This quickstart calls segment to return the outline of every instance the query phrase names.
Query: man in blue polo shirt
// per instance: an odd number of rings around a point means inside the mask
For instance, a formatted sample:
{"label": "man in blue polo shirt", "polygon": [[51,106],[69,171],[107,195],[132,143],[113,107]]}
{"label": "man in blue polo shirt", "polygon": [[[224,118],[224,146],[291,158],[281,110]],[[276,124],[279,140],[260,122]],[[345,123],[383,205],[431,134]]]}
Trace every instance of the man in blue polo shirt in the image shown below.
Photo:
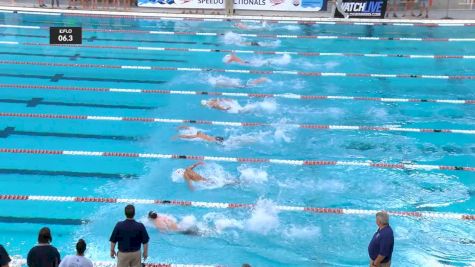
{"label": "man in blue polo shirt", "polygon": [[[134,220],[135,213],[135,209],[133,205],[126,205],[125,210],[126,220],[117,223],[111,235],[110,240],[111,243],[110,254],[113,259],[117,255],[118,260],[117,267],[141,267],[141,257],[140,248],[143,243],[143,257],[145,261],[148,256],[148,246],[149,236],[143,224]],[[115,244],[118,243],[118,253],[115,252]]]}
{"label": "man in blue polo shirt", "polygon": [[370,259],[370,267],[390,267],[391,263],[391,257],[393,252],[394,242],[394,237],[392,229],[389,225],[389,215],[385,212],[378,212],[376,215],[376,223],[378,226],[378,230],[374,235],[368,247],[368,251]]}

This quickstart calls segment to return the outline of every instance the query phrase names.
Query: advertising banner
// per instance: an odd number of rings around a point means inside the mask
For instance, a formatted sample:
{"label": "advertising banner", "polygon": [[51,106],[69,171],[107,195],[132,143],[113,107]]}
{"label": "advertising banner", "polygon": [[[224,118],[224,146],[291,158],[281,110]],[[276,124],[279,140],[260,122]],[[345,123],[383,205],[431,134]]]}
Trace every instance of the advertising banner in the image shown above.
{"label": "advertising banner", "polygon": [[[257,10],[280,11],[322,11],[326,10],[327,4],[327,0],[234,0],[234,9],[239,10]],[[224,9],[225,7],[224,0],[138,0],[138,6],[143,7],[177,8],[204,9]]]}
{"label": "advertising banner", "polygon": [[[387,0],[342,0],[341,10],[345,12],[351,18],[384,18],[386,10],[387,4]],[[338,7],[335,11],[335,17],[340,18],[344,18],[343,14],[339,12]]]}

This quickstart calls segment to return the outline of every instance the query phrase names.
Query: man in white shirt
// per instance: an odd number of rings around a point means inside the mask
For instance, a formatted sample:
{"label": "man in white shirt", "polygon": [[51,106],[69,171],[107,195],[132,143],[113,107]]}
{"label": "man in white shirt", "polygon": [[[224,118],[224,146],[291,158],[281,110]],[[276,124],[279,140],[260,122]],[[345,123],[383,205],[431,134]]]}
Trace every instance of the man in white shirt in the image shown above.
{"label": "man in white shirt", "polygon": [[60,263],[58,267],[93,267],[92,261],[83,256],[86,249],[86,243],[83,239],[79,239],[76,245],[76,249],[77,253],[76,255],[69,255],[63,258]]}

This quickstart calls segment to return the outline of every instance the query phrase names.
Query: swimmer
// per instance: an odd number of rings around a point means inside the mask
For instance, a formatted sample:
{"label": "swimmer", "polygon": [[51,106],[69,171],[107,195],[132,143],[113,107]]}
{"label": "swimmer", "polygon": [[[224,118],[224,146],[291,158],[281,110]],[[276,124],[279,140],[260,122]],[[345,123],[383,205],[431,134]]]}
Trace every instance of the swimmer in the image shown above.
{"label": "swimmer", "polygon": [[199,139],[210,142],[222,143],[225,139],[223,137],[215,136],[211,136],[204,133],[200,131],[193,131],[193,127],[184,126],[180,126],[179,129],[182,130],[189,130],[189,134],[181,134],[173,137],[175,140],[175,138],[188,139]]}
{"label": "swimmer", "polygon": [[171,216],[158,214],[158,213],[154,211],[150,211],[148,214],[148,218],[152,221],[156,228],[160,230],[162,232],[174,232],[183,234],[188,235],[199,235],[199,231],[198,227],[194,226],[192,226],[186,229],[182,229],[177,225],[176,220],[175,218]]}
{"label": "swimmer", "polygon": [[228,64],[233,62],[242,65],[248,65],[249,63],[249,61],[245,61],[235,55],[235,53],[233,53],[226,55],[224,58],[224,62]]}
{"label": "swimmer", "polygon": [[247,87],[251,87],[256,86],[260,84],[270,82],[270,79],[269,79],[265,77],[259,77],[261,78],[253,79],[248,80],[247,84],[246,85]]}
{"label": "swimmer", "polygon": [[224,111],[227,111],[231,109],[233,105],[235,105],[237,102],[235,100],[231,99],[227,99],[223,98],[224,99],[216,98],[218,99],[202,100],[201,103],[202,105],[211,108]]}
{"label": "swimmer", "polygon": [[237,28],[242,29],[246,30],[244,29],[249,29],[248,25],[247,25],[243,23],[239,22],[240,23],[236,23],[233,25]]}
{"label": "swimmer", "polygon": [[247,84],[242,84],[241,80],[222,76],[218,76],[220,77],[213,78],[210,82],[214,87],[221,88],[248,88],[256,86],[263,83],[270,82],[271,82],[271,80],[265,77],[261,77],[256,79],[250,79],[245,83]]}
{"label": "swimmer", "polygon": [[185,169],[176,169],[175,173],[181,176],[186,180],[188,187],[191,191],[194,191],[193,182],[203,182],[207,181],[207,179],[203,177],[193,170],[196,167],[200,165],[204,165],[204,162],[198,162],[190,166]]}

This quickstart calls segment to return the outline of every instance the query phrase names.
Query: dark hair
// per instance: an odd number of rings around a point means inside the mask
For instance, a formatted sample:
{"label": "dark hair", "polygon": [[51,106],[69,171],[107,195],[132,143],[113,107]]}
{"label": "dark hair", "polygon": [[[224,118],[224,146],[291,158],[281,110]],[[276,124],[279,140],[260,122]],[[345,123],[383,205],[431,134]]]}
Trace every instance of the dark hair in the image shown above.
{"label": "dark hair", "polygon": [[87,246],[86,247],[86,243],[83,239],[79,239],[76,245],[76,248],[77,254],[82,255],[83,255],[85,251]]}
{"label": "dark hair", "polygon": [[42,244],[47,243],[51,243],[52,241],[52,237],[50,229],[48,227],[44,227],[40,229],[38,236],[38,243]]}
{"label": "dark hair", "polygon": [[251,267],[251,265],[246,263],[245,263],[241,266],[244,267]]}
{"label": "dark hair", "polygon": [[134,218],[135,214],[135,208],[134,206],[129,204],[125,208],[125,214],[128,219],[130,219]]}
{"label": "dark hair", "polygon": [[148,213],[148,217],[152,219],[156,219],[157,217],[157,213],[155,211],[151,211]]}
{"label": "dark hair", "polygon": [[223,142],[224,140],[224,138],[222,137],[219,136],[215,137],[215,140],[218,142]]}

